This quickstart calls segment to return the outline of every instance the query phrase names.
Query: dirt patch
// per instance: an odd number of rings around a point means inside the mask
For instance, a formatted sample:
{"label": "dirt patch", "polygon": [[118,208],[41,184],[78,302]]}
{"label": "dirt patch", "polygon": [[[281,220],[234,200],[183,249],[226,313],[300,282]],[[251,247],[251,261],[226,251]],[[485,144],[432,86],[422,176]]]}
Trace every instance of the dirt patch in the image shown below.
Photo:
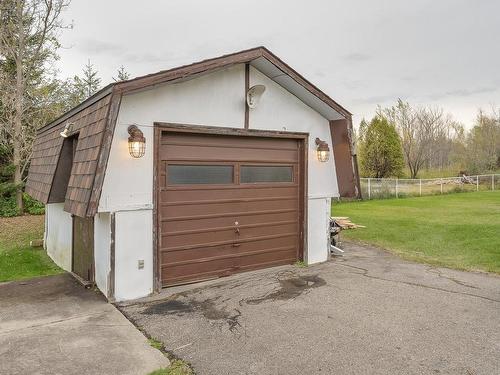
{"label": "dirt patch", "polygon": [[22,216],[4,218],[0,218],[0,226],[2,229],[0,232],[0,250],[7,250],[19,247],[25,247],[29,246],[29,241],[31,240],[43,238],[44,222],[44,215],[26,215]]}
{"label": "dirt patch", "polygon": [[256,305],[266,301],[280,301],[293,299],[304,293],[316,288],[326,285],[326,281],[317,275],[303,275],[297,277],[279,280],[280,288],[261,297],[246,299],[245,302],[251,305]]}

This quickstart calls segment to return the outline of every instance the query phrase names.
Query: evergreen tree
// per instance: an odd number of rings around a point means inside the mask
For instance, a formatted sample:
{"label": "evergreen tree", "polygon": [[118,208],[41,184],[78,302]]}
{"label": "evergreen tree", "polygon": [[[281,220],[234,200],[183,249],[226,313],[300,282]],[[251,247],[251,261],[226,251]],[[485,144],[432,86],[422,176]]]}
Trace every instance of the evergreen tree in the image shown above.
{"label": "evergreen tree", "polygon": [[117,78],[113,77],[113,79],[115,82],[124,81],[130,79],[130,75],[125,69],[123,65],[117,70]]}
{"label": "evergreen tree", "polygon": [[360,138],[358,155],[360,160],[361,173],[363,177],[386,178],[401,175],[404,163],[404,159],[401,146],[400,139],[394,126],[390,124],[386,118],[380,115],[376,115],[369,124],[363,124],[363,132]]}
{"label": "evergreen tree", "polygon": [[98,72],[93,65],[89,59],[87,64],[83,68],[83,77],[75,76],[74,78],[74,82],[77,91],[81,99],[84,100],[91,96],[100,89],[101,80],[98,76]]}

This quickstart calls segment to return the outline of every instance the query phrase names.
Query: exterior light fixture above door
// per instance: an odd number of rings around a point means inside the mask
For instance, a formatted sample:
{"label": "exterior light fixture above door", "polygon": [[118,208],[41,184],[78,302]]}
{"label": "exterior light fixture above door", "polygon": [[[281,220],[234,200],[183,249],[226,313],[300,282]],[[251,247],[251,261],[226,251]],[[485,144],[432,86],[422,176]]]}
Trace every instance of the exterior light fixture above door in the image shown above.
{"label": "exterior light fixture above door", "polygon": [[73,123],[68,122],[65,126],[63,131],[61,133],[60,131],[60,136],[64,138],[67,138],[70,134],[72,130],[73,126]]}
{"label": "exterior light fixture above door", "polygon": [[266,88],[264,85],[255,85],[248,89],[246,97],[247,104],[249,108],[255,108],[258,104]]}
{"label": "exterior light fixture above door", "polygon": [[329,160],[330,152],[329,146],[327,142],[323,141],[318,138],[316,138],[315,142],[317,146],[317,157],[320,162],[325,162]]}
{"label": "exterior light fixture above door", "polygon": [[139,158],[145,155],[145,144],[146,140],[144,136],[142,131],[135,125],[130,125],[127,130],[129,134],[128,143],[128,147],[130,155],[135,158]]}

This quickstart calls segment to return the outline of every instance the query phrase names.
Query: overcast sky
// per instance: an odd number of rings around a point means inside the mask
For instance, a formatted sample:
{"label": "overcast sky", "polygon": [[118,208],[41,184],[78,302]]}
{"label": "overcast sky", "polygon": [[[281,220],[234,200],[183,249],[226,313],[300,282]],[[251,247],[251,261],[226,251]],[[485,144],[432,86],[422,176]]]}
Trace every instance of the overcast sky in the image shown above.
{"label": "overcast sky", "polygon": [[289,0],[285,1],[255,0],[119,0],[73,0],[64,16],[67,21],[73,21],[74,29],[63,32],[59,66],[61,78],[79,74],[89,57],[98,69],[104,85],[110,82],[120,64],[135,77],[164,69],[261,45],[266,46],[305,77],[353,113],[356,125],[363,117],[369,118],[378,104],[383,106],[393,104],[399,97],[412,103],[440,106],[469,127],[479,107],[486,109],[500,106],[500,0],[362,0]]}

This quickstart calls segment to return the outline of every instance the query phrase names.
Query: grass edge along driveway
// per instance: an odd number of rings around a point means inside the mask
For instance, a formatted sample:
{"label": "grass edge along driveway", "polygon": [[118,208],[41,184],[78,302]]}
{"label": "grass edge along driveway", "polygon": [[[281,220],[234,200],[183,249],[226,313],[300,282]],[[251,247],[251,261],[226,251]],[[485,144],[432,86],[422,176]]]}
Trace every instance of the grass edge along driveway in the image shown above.
{"label": "grass edge along driveway", "polygon": [[343,231],[341,235],[343,239],[359,241],[376,245],[409,260],[462,270],[492,272],[500,274],[500,191],[490,191],[411,198],[332,203],[332,216],[349,216],[353,222],[367,226],[367,228]]}
{"label": "grass edge along driveway", "polygon": [[30,240],[43,239],[44,223],[44,215],[35,216],[29,215],[15,217],[0,218],[0,282],[10,281],[24,279],[41,276],[57,274],[63,272],[48,256],[42,247],[36,248],[30,248]]}

